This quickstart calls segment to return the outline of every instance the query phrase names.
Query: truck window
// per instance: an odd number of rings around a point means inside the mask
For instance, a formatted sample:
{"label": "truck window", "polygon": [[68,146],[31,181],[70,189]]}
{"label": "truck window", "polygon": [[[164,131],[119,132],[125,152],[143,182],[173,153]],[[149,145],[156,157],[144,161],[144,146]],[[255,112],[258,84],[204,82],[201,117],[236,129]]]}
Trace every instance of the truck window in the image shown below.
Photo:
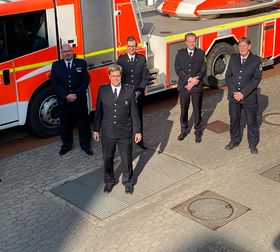
{"label": "truck window", "polygon": [[5,24],[4,22],[0,20],[0,63],[4,62],[8,60],[8,56],[6,40],[5,33]]}
{"label": "truck window", "polygon": [[38,11],[34,12],[26,13],[2,17],[5,29],[5,34],[7,45],[7,50],[8,60],[13,59],[33,52],[48,47],[48,43],[46,23],[46,16],[44,11]]}

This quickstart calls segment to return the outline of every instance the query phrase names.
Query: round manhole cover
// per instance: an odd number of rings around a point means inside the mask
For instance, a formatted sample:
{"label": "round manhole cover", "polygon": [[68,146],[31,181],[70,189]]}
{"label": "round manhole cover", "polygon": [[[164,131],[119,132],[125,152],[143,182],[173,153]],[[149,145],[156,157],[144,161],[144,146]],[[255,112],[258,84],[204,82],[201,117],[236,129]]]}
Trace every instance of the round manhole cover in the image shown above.
{"label": "round manhole cover", "polygon": [[263,115],[263,122],[269,125],[276,126],[280,126],[280,113],[268,113],[270,114]]}
{"label": "round manhole cover", "polygon": [[233,206],[227,202],[219,199],[209,198],[205,198],[203,199],[198,199],[194,201],[188,206],[188,210],[190,214],[196,218],[206,221],[220,221],[231,217],[234,211]]}

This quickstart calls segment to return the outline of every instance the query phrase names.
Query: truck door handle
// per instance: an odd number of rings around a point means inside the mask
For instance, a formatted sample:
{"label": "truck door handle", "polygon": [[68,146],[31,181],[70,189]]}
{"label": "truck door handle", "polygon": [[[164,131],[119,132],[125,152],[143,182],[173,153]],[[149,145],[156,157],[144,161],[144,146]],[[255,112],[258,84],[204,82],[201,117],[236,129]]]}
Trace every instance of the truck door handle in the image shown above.
{"label": "truck door handle", "polygon": [[10,83],[10,73],[9,69],[5,69],[4,71],[3,69],[3,73],[4,85],[9,85]]}

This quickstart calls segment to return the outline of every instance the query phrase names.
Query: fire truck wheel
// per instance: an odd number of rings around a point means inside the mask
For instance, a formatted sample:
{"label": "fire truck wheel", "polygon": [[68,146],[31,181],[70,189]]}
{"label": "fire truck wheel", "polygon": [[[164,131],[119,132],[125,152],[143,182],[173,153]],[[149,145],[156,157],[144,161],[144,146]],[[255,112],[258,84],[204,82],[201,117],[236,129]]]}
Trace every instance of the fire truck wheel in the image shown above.
{"label": "fire truck wheel", "polygon": [[28,125],[35,134],[42,137],[49,137],[57,135],[59,132],[59,124],[58,105],[56,96],[54,92],[51,87],[52,86],[48,86],[40,90],[37,94],[31,101],[29,108],[28,120],[27,121]]}
{"label": "fire truck wheel", "polygon": [[224,42],[220,42],[213,47],[209,53],[207,57],[207,70],[206,74],[207,78],[205,81],[206,85],[212,88],[216,88],[221,87],[225,85],[225,75],[227,67],[229,63],[230,56],[234,53],[236,52],[234,47],[229,44]]}

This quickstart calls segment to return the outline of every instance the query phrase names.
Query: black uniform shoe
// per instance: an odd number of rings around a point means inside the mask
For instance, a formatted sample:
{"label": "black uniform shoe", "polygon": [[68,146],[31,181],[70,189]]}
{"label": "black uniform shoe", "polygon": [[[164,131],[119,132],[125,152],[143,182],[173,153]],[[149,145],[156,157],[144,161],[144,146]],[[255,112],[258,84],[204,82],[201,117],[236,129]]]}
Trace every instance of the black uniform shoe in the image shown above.
{"label": "black uniform shoe", "polygon": [[225,146],[225,149],[230,150],[234,149],[233,148],[238,146],[240,144],[238,143],[237,143],[231,140],[228,145]]}
{"label": "black uniform shoe", "polygon": [[196,135],[195,138],[195,142],[198,143],[202,142],[202,135]]}
{"label": "black uniform shoe", "polygon": [[254,154],[258,154],[258,148],[257,150],[256,146],[249,146],[251,150],[251,153]]}
{"label": "black uniform shoe", "polygon": [[92,156],[93,155],[93,151],[90,149],[88,150],[84,150],[86,154]]}
{"label": "black uniform shoe", "polygon": [[62,148],[61,148],[59,152],[60,157],[61,156],[64,155],[72,149]]}
{"label": "black uniform shoe", "polygon": [[136,144],[138,145],[138,146],[145,150],[147,149],[147,147],[142,141]]}
{"label": "black uniform shoe", "polygon": [[133,194],[134,188],[133,186],[126,186],[125,189],[125,193],[129,194]]}
{"label": "black uniform shoe", "polygon": [[181,133],[178,137],[178,141],[180,141],[184,140],[184,139],[187,135],[187,133]]}
{"label": "black uniform shoe", "polygon": [[104,193],[108,193],[107,194],[111,192],[113,188],[114,185],[109,184],[105,184],[104,189]]}

